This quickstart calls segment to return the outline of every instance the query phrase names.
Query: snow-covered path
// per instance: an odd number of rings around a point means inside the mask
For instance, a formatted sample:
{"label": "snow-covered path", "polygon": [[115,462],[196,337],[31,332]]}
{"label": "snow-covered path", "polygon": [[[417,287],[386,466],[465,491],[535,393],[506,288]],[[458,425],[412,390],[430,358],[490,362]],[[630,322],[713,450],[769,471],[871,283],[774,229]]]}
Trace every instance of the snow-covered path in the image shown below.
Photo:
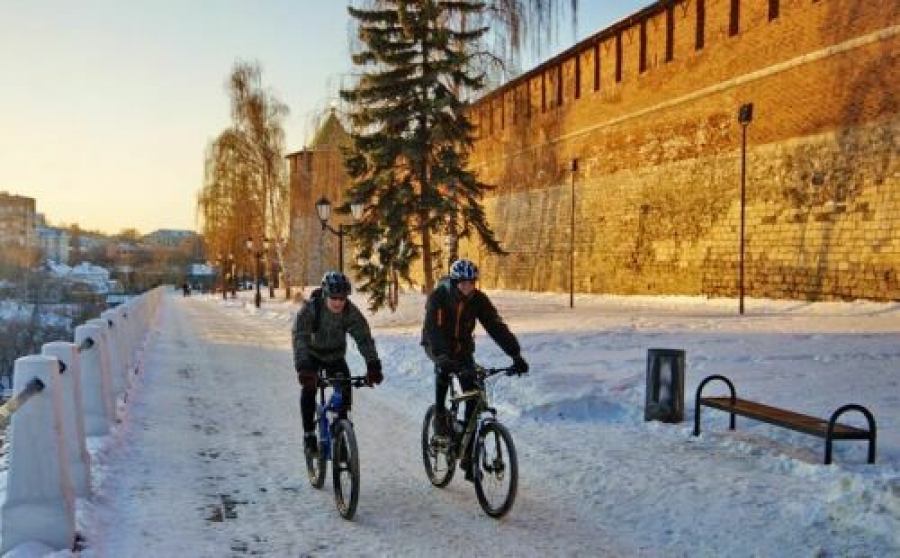
{"label": "snow-covered path", "polygon": [[[118,430],[95,455],[96,493],[79,520],[88,545],[85,556],[444,556],[475,555],[550,556],[888,555],[900,550],[896,448],[888,447],[877,467],[861,465],[864,448],[836,446],[838,466],[821,467],[821,440],[774,429],[751,437],[748,427],[725,434],[724,417],[704,416],[705,430],[716,433],[691,439],[689,421],[676,426],[643,422],[643,363],[615,356],[616,346],[635,344],[645,347],[685,334],[685,329],[708,330],[714,315],[680,316],[653,334],[621,325],[626,318],[613,316],[621,328],[597,327],[588,318],[560,333],[551,307],[541,322],[539,300],[500,298],[534,365],[534,373],[523,379],[502,379],[494,392],[501,418],[511,428],[519,453],[521,486],[510,516],[498,522],[482,514],[471,485],[458,476],[444,491],[431,486],[424,475],[419,446],[420,420],[433,394],[433,379],[422,361],[416,317],[378,316],[372,322],[388,379],[380,388],[355,391],[354,419],[361,452],[362,488],[355,521],[343,521],[334,508],[329,478],[323,490],[314,490],[307,482],[301,454],[298,397],[289,344],[292,305],[271,303],[258,311],[241,303],[202,297],[167,297],[142,375]],[[718,324],[707,336],[698,365],[717,356],[723,337]],[[505,364],[507,360],[483,340],[482,361]],[[637,321],[659,327],[667,318],[656,315]],[[691,377],[687,390],[690,400],[699,377]],[[351,355],[351,367],[359,365],[358,355]],[[893,366],[900,357],[887,355]]]}
{"label": "snow-covered path", "polygon": [[[523,463],[523,486],[517,505],[532,511],[499,523],[481,514],[471,485],[459,479],[443,492],[432,488],[424,474],[419,447],[420,416],[398,407],[387,391],[362,389],[356,392],[354,418],[361,451],[363,481],[358,512],[352,523],[336,515],[329,480],[322,491],[309,487],[301,459],[298,395],[284,324],[257,320],[196,299],[165,305],[161,334],[146,368],[158,377],[146,376],[130,405],[121,437],[109,454],[99,501],[111,504],[101,511],[94,532],[85,533],[91,546],[105,556],[341,555],[455,555],[467,549],[519,549],[518,555],[544,556],[560,552],[591,555],[602,549],[633,554],[620,548],[595,518],[583,517],[579,509],[540,491],[538,482],[529,490],[534,473]],[[134,463],[146,464],[146,469],[134,469]]]}

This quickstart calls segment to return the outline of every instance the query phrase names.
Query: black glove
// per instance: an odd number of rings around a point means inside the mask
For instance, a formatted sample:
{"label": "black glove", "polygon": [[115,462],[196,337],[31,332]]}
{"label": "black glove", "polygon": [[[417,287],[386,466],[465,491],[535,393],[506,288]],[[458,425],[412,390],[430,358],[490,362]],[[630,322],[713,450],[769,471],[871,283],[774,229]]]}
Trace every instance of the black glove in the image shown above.
{"label": "black glove", "polygon": [[305,389],[315,389],[318,384],[317,372],[311,363],[302,363],[297,367],[298,383]]}
{"label": "black glove", "polygon": [[523,359],[521,355],[513,357],[512,371],[519,375],[526,374],[529,370],[529,366],[525,360]]}
{"label": "black glove", "polygon": [[366,362],[367,371],[366,374],[366,383],[371,387],[379,384],[383,381],[382,366],[380,360],[376,358],[376,359]]}

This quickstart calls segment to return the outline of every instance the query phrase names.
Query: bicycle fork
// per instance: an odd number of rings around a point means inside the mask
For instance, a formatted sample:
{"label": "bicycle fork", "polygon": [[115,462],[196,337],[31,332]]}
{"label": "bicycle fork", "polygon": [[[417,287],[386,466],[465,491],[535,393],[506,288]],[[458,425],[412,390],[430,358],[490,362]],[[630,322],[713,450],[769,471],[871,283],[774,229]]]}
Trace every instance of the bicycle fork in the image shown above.
{"label": "bicycle fork", "polygon": [[[506,468],[506,458],[503,454],[504,445],[500,443],[498,431],[494,428],[491,433],[483,436],[479,435],[476,439],[476,444],[473,450],[473,457],[480,456],[481,460],[480,469],[502,481]],[[487,439],[487,435],[493,435],[495,438],[493,446],[495,452],[491,455],[488,455],[487,446],[491,443]],[[488,418],[482,422],[481,428],[489,422],[500,424],[493,418]]]}
{"label": "bicycle fork", "polygon": [[322,453],[322,457],[327,461],[331,459],[331,447],[332,437],[331,426],[326,411],[326,407],[321,403],[317,405],[318,425],[320,440],[320,450]]}

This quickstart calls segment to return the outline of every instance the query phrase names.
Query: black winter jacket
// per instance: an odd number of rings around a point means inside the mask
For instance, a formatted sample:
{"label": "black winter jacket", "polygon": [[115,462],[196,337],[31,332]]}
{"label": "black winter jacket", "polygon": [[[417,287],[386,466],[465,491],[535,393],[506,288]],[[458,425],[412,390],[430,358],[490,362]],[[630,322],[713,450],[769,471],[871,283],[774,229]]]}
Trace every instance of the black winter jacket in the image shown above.
{"label": "black winter jacket", "polygon": [[426,304],[426,313],[423,327],[422,344],[430,357],[436,361],[443,358],[463,362],[471,361],[475,348],[473,333],[477,319],[489,335],[508,356],[513,357],[519,356],[521,350],[518,340],[505,323],[488,297],[478,289],[474,290],[469,297],[464,297],[449,278],[445,277],[428,297]]}

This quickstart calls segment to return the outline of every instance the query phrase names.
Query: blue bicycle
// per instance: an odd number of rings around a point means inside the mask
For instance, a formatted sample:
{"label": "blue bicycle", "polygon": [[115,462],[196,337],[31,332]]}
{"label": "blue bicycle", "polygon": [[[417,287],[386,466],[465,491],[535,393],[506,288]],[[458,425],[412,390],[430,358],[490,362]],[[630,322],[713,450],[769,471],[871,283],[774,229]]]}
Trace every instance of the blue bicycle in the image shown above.
{"label": "blue bicycle", "polygon": [[[332,462],[332,475],[336,507],[343,518],[350,520],[355,513],[358,501],[360,482],[359,458],[355,433],[340,391],[336,386],[348,383],[355,388],[367,385],[364,376],[327,378],[320,372],[318,383],[320,401],[316,410],[316,420],[319,446],[317,453],[305,452],[308,477],[312,487],[323,488],[328,460]],[[329,387],[333,389],[326,404],[325,391]]]}

